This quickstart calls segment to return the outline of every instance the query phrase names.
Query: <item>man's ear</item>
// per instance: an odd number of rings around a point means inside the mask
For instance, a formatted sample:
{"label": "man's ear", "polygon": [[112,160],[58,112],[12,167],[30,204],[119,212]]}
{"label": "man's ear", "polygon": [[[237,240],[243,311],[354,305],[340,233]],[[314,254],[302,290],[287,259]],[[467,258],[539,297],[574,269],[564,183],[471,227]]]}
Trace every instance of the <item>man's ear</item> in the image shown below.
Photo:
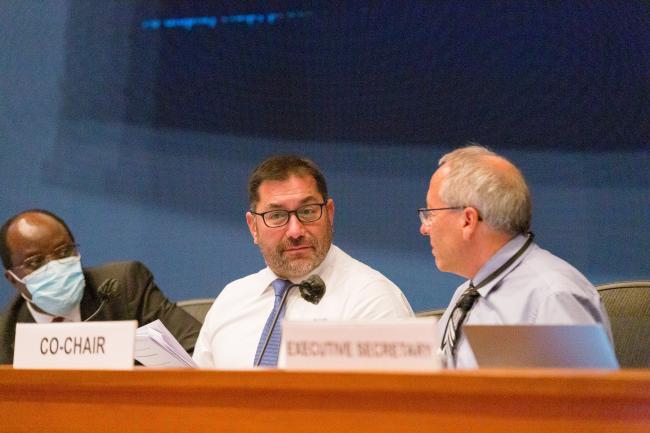
{"label": "man's ear", "polygon": [[246,211],[246,221],[251,235],[253,239],[254,244],[258,244],[257,228],[255,215],[253,215],[250,211]]}
{"label": "man's ear", "polygon": [[13,275],[6,269],[4,271],[4,276],[5,278],[10,284],[15,286],[15,285],[17,281]]}
{"label": "man's ear", "polygon": [[326,207],[329,220],[331,226],[333,227],[334,218],[335,208],[334,202],[332,198],[329,198],[326,203],[325,207]]}
{"label": "man's ear", "polygon": [[480,220],[479,213],[477,209],[473,207],[465,207],[462,212],[462,219],[463,240],[470,240],[474,235],[478,227],[478,224]]}
{"label": "man's ear", "polygon": [[23,294],[27,299],[31,299],[31,294],[23,283],[17,280],[15,276],[6,269],[4,271],[4,276],[10,284],[14,287],[15,287],[18,292]]}

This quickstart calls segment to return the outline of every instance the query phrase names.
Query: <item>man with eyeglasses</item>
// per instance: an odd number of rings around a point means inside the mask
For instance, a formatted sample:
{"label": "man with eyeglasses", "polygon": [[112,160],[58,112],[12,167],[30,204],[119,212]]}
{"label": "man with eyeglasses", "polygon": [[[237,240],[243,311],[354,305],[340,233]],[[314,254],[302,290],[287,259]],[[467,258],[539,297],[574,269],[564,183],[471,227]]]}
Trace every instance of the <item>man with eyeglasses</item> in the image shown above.
{"label": "man with eyeglasses", "polygon": [[523,175],[512,163],[483,147],[472,145],[449,152],[440,159],[439,166],[431,178],[426,198],[427,208],[419,209],[420,233],[429,237],[432,255],[439,270],[456,274],[469,279],[456,290],[449,305],[437,326],[437,335],[440,339],[443,360],[449,368],[476,368],[476,360],[462,332],[463,324],[583,324],[602,323],[612,339],[609,321],[597,291],[583,275],[568,263],[536,245],[530,232],[531,208],[530,194]]}
{"label": "man with eyeglasses", "polygon": [[[250,175],[248,186],[250,208],[246,215],[246,221],[254,243],[258,245],[267,267],[258,272],[228,284],[217,297],[204,322],[194,353],[194,359],[200,367],[227,369],[251,368],[256,365],[276,366],[282,317],[292,320],[351,320],[358,319],[377,320],[412,316],[412,310],[399,288],[377,271],[354,259],[332,244],[335,203],[328,194],[325,178],[316,164],[307,159],[292,155],[272,157],[261,163]],[[288,290],[288,285],[302,281],[314,274],[320,276],[326,287],[324,295],[316,305],[303,299],[298,290]],[[275,310],[279,314],[275,327],[271,319]],[[280,306],[282,296],[286,296],[284,307]]]}
{"label": "man with eyeglasses", "polygon": [[[186,312],[168,300],[156,285],[150,271],[140,262],[116,262],[97,267],[82,268],[78,246],[71,231],[62,219],[49,211],[36,209],[22,212],[8,219],[0,229],[0,253],[5,271],[5,277],[19,293],[0,317],[0,364],[12,363],[16,322],[39,323],[94,320],[137,320],[140,326],[159,318],[188,352],[192,351],[200,329],[200,323]],[[98,288],[111,286],[114,291],[104,303]]]}

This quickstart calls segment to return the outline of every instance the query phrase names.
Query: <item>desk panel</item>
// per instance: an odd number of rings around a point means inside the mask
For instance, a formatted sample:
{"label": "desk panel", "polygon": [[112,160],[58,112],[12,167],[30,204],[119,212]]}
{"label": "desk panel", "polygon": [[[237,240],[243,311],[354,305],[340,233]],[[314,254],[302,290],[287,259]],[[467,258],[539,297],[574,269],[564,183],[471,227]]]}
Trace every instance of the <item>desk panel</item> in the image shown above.
{"label": "desk panel", "polygon": [[416,432],[428,431],[455,432],[505,432],[510,431],[541,432],[650,432],[650,371],[496,370],[454,371],[429,374],[252,371],[158,370],[139,368],[132,371],[104,371],[16,370],[3,366],[0,370],[0,432],[162,432],[167,431],[218,432]]}

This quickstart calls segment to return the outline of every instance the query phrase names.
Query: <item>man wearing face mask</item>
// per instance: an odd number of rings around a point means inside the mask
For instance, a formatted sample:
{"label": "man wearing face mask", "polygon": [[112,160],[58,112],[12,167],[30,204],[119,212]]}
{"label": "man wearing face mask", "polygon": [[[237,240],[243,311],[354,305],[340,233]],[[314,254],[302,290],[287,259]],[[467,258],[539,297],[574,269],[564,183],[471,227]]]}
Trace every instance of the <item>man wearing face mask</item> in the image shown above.
{"label": "man wearing face mask", "polygon": [[[5,271],[4,276],[19,292],[0,317],[0,364],[12,363],[16,322],[43,323],[68,321],[75,322],[89,320],[137,320],[140,326],[159,318],[186,350],[191,353],[201,326],[197,320],[168,300],[156,285],[150,271],[140,262],[116,262],[93,268],[82,268],[78,246],[71,231],[62,219],[49,211],[36,209],[22,212],[8,219],[0,229],[0,253]],[[102,287],[114,287],[114,292],[104,303],[98,291]]]}

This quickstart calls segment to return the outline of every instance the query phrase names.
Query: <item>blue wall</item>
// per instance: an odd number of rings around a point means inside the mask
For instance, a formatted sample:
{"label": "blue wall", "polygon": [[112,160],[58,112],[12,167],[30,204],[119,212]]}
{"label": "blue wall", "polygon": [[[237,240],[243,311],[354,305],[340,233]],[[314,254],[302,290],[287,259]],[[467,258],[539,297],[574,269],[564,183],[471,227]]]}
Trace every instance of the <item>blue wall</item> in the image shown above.
{"label": "blue wall", "polygon": [[[5,3],[0,13],[0,179],[0,216],[2,220],[25,208],[48,208],[65,218],[77,237],[85,265],[125,259],[140,259],[152,269],[160,286],[173,299],[215,296],[227,282],[263,267],[263,262],[247,231],[244,218],[246,177],[252,168],[267,155],[279,152],[304,153],[318,162],[326,174],[336,206],[335,242],[350,254],[379,269],[401,287],[416,310],[445,306],[459,279],[436,271],[426,238],[419,235],[416,208],[423,206],[429,178],[440,155],[453,145],[373,145],[358,143],[293,142],[166,129],[158,130],[119,123],[65,119],[61,114],[68,2],[62,1]],[[562,151],[559,145],[548,151],[499,147],[499,143],[486,143],[518,164],[529,181],[534,201],[533,227],[539,244],[574,264],[595,283],[625,279],[650,278],[650,137],[644,145],[619,151],[613,143],[610,151]],[[13,288],[5,281],[0,294],[2,305],[13,296]]]}

